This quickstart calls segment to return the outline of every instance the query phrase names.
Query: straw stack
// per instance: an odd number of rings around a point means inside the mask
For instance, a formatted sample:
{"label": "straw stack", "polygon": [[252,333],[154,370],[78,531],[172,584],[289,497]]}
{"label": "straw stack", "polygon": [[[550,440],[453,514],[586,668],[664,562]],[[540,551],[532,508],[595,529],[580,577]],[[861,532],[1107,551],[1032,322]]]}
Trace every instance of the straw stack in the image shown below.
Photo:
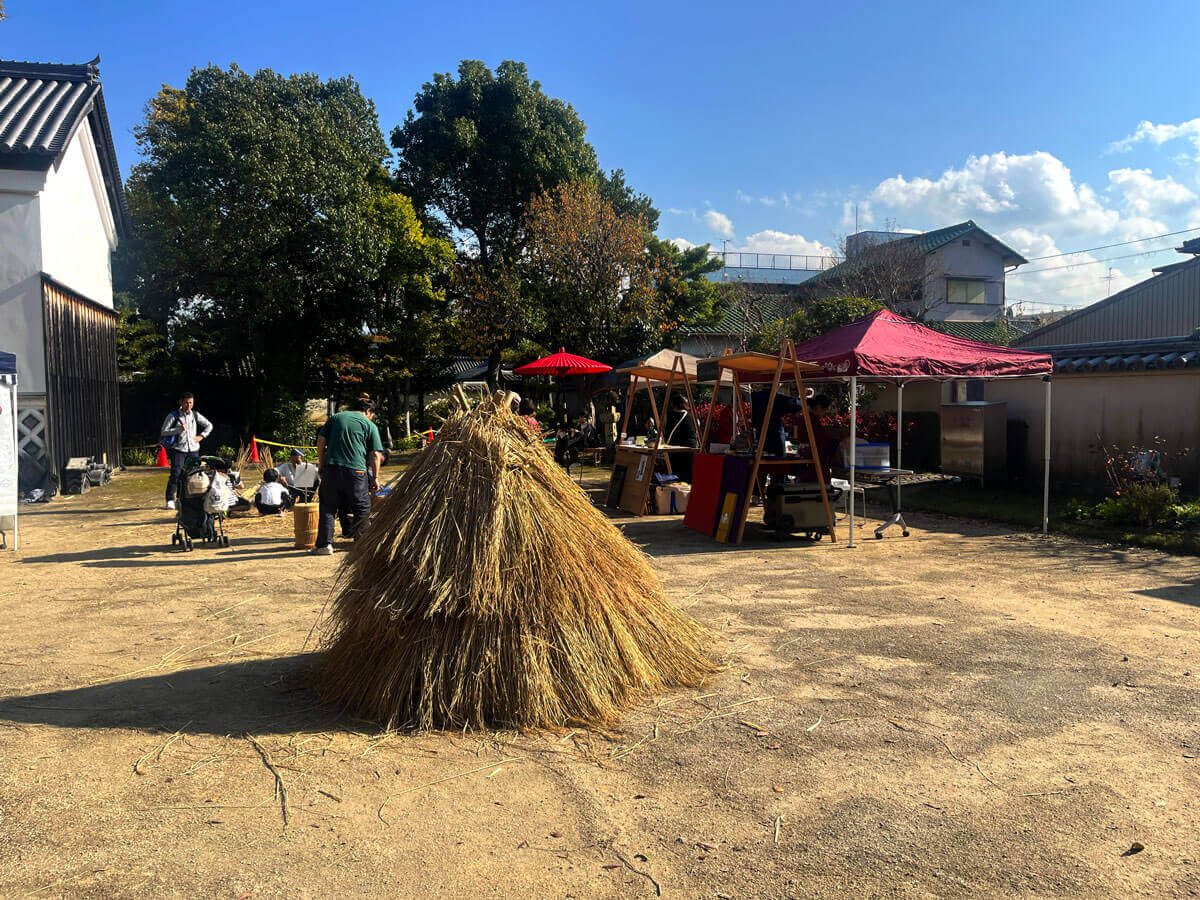
{"label": "straw stack", "polygon": [[401,479],[349,554],[330,616],[319,680],[324,697],[383,724],[419,727],[548,727],[613,721],[624,707],[662,688],[697,685],[716,669],[706,654],[708,639],[701,626],[667,602],[646,557],[602,515],[499,396],[452,417]]}

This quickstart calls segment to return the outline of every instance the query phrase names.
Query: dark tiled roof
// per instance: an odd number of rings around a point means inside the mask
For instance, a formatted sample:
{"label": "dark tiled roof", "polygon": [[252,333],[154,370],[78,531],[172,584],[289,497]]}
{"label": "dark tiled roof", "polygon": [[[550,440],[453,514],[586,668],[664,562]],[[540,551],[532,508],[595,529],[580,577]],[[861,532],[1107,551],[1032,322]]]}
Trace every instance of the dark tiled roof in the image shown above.
{"label": "dark tiled roof", "polygon": [[929,328],[953,336],[1006,347],[1011,341],[1037,328],[1037,323],[1023,320],[998,319],[984,322],[954,321],[928,321],[923,323]]}
{"label": "dark tiled roof", "polygon": [[1053,358],[1056,373],[1066,374],[1077,373],[1155,370],[1160,369],[1194,369],[1200,374],[1200,329],[1189,336],[1139,340],[1131,340],[1057,346],[1037,347],[1038,351],[1049,352]]}
{"label": "dark tiled roof", "polygon": [[44,171],[50,168],[66,148],[82,124],[90,118],[93,127],[97,152],[103,169],[116,226],[121,233],[128,233],[128,213],[100,84],[98,58],[86,64],[50,64],[0,60],[0,167]]}
{"label": "dark tiled roof", "polygon": [[713,326],[684,328],[683,333],[693,335],[750,335],[758,333],[767,325],[792,315],[800,309],[802,302],[788,295],[763,294],[753,296],[744,303],[729,309],[720,322]]}
{"label": "dark tiled roof", "polygon": [[[487,380],[487,360],[478,360],[464,356],[453,358],[444,371],[444,375],[459,383],[481,381]],[[513,381],[517,380],[513,375],[511,365],[501,364],[500,377],[502,381]]]}
{"label": "dark tiled roof", "polygon": [[[1001,254],[1005,259],[1005,265],[1019,265],[1028,262],[1025,258],[983,229],[971,219],[961,223],[903,238],[887,243],[915,243],[922,253],[927,254],[968,235],[977,232],[998,246]],[[834,283],[852,277],[870,262],[871,247],[867,247],[849,259],[821,272],[804,282],[805,287]]]}

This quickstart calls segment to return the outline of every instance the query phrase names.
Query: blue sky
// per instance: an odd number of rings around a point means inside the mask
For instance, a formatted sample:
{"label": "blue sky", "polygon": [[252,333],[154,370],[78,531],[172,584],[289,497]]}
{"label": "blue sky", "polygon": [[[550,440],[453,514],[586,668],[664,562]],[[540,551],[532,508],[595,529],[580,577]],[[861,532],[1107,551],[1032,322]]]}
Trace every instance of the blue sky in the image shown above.
{"label": "blue sky", "polygon": [[[740,249],[819,254],[831,252],[852,226],[855,201],[864,225],[925,229],[972,218],[1029,257],[1043,257],[1200,226],[1200,105],[1192,65],[1200,35],[1191,4],[1105,2],[750,4],[409,3],[132,0],[7,0],[9,19],[0,24],[0,57],[78,63],[101,53],[103,82],[123,173],[137,159],[132,133],[147,99],[164,83],[181,85],[191,67],[210,63],[356,77],[377,106],[385,134],[402,119],[422,81],[466,58],[523,60],[546,90],[577,107],[604,167],[618,167],[663,210],[659,236]],[[1149,268],[1180,258],[1171,252],[1128,256],[1175,245],[1180,238],[1162,239],[1031,263],[1009,281],[1009,297],[1067,305],[1093,301],[1149,275]]]}

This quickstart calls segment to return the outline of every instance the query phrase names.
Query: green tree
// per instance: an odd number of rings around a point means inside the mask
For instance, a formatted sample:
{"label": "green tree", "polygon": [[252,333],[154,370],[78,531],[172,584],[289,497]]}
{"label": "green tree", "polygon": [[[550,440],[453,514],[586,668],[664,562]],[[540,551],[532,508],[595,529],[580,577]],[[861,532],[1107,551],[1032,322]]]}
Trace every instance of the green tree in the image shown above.
{"label": "green tree", "polygon": [[172,337],[203,335],[205,353],[195,363],[213,373],[239,373],[254,403],[242,417],[261,422],[266,396],[295,397],[329,380],[325,359],[354,345],[366,325],[382,314],[378,302],[398,283],[427,276],[430,263],[415,216],[397,214],[404,200],[395,197],[384,163],[389,154],[373,105],[350,77],[323,81],[311,74],[284,76],[265,69],[250,75],[233,65],[227,70],[212,66],[192,71],[183,89],[166,86],[149,102],[145,120],[134,132],[143,158],[132,170],[127,190],[137,227],[138,257],[134,283],[139,309],[162,322],[172,322]]}
{"label": "green tree", "polygon": [[777,352],[783,340],[789,338],[799,343],[841,327],[880,309],[885,308],[883,303],[877,300],[854,297],[825,297],[806,301],[802,307],[790,317],[773,322],[761,331],[751,342],[751,349],[767,352]]}
{"label": "green tree", "polygon": [[567,183],[532,200],[526,222],[528,240],[523,268],[528,292],[540,314],[539,340],[549,349],[568,345],[574,352],[616,362],[633,355],[660,337],[664,319],[659,296],[653,289],[642,220],[620,215],[602,194],[596,180]]}
{"label": "green tree", "polygon": [[[521,335],[520,303],[508,302],[498,314],[493,303],[511,300],[511,273],[504,270],[517,262],[524,247],[526,212],[532,198],[565,182],[597,175],[596,153],[585,139],[585,126],[571,105],[546,95],[537,81],[531,81],[524,63],[504,61],[493,72],[481,61],[463,60],[456,75],[441,72],[422,86],[403,124],[392,130],[391,141],[398,153],[395,181],[425,215],[439,220],[463,247],[462,289],[464,326],[477,334],[476,342],[488,357],[490,383],[496,384],[502,349]],[[488,281],[496,280],[489,297]]]}
{"label": "green tree", "polygon": [[166,331],[160,324],[139,314],[131,296],[119,293],[115,296],[118,319],[117,329],[118,370],[122,379],[130,381],[143,380],[161,368],[169,360]]}
{"label": "green tree", "polygon": [[667,343],[675,342],[681,329],[687,326],[703,327],[718,324],[729,305],[729,292],[720,283],[711,281],[703,276],[722,268],[723,264],[719,257],[709,257],[709,244],[682,250],[673,243],[648,235],[646,242],[655,289],[664,320],[661,332]]}

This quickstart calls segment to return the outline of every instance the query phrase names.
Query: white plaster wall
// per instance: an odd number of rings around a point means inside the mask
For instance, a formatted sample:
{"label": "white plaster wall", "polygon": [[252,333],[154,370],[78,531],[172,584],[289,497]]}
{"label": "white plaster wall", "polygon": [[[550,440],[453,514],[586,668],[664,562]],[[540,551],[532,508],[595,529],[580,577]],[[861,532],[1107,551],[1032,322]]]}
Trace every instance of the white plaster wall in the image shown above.
{"label": "white plaster wall", "polygon": [[17,355],[19,390],[22,394],[44,392],[46,388],[41,301],[41,252],[40,199],[36,191],[43,181],[40,173],[0,171],[0,348]]}
{"label": "white plaster wall", "polygon": [[112,217],[89,127],[81,127],[59,160],[57,167],[51,169],[41,199],[42,270],[48,275],[90,300],[111,308],[113,304],[111,252],[117,247]]}
{"label": "white plaster wall", "polygon": [[[961,239],[944,246],[926,257],[924,297],[926,306],[934,304],[929,310],[928,318],[936,320],[985,321],[997,317],[1003,309],[1005,301],[1005,269],[999,253],[985,246],[977,236],[970,236],[970,246],[964,246]],[[986,304],[950,304],[946,302],[946,278],[986,279]]]}

